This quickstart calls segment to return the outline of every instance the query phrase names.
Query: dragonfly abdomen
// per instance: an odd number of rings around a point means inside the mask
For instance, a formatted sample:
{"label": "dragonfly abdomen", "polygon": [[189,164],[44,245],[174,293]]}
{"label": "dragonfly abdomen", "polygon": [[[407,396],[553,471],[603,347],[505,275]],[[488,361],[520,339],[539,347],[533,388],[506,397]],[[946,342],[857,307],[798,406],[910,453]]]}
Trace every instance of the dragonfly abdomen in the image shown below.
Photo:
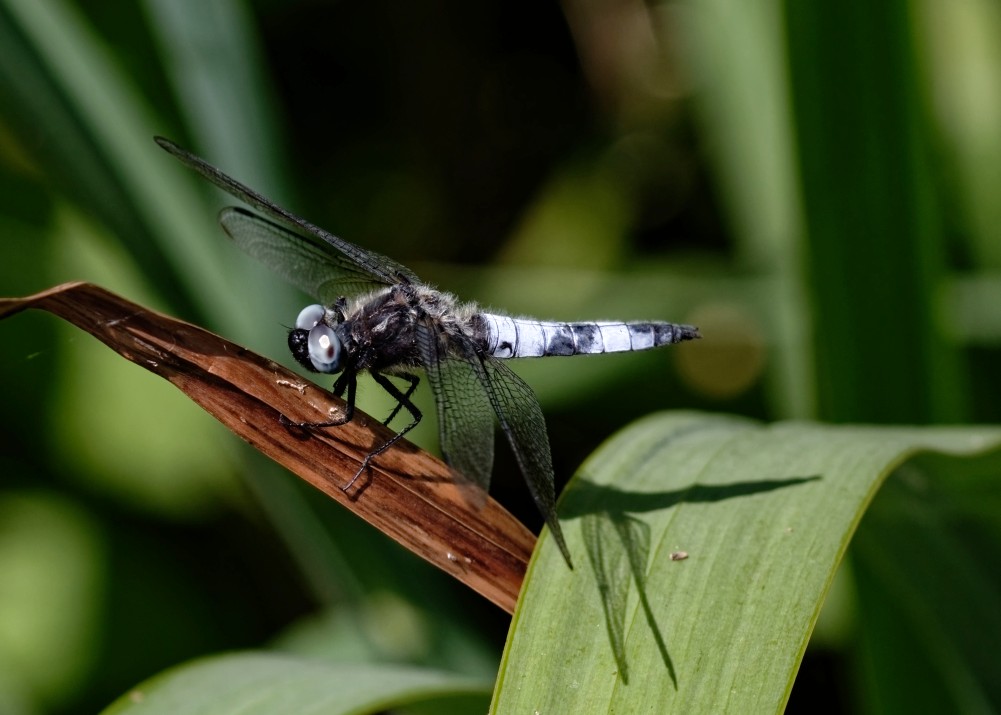
{"label": "dragonfly abdomen", "polygon": [[698,329],[692,326],[661,322],[626,322],[608,321],[572,323],[541,321],[484,313],[480,313],[486,334],[487,352],[497,358],[511,358],[578,355],[643,350],[693,339],[700,337]]}

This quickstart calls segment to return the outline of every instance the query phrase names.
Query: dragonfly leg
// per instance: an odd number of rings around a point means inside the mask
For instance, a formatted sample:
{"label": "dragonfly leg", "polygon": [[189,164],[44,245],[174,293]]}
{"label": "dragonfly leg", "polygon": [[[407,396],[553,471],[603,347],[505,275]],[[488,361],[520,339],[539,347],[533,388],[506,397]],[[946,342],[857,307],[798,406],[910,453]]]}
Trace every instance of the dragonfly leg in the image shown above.
{"label": "dragonfly leg", "polygon": [[[403,408],[409,412],[413,419],[406,427],[366,456],[357,472],[347,484],[342,487],[343,492],[349,489],[369,466],[374,458],[388,449],[419,423],[422,418],[422,414],[410,398],[419,381],[416,376],[408,374],[398,375],[409,382],[409,386],[406,392],[401,392],[399,388],[386,377],[376,372],[371,372],[373,379],[395,399],[400,403],[387,420],[386,425]],[[349,396],[353,393],[349,385]]]}
{"label": "dragonfly leg", "polygon": [[[397,400],[397,405],[386,420],[382,423],[386,426],[392,421],[403,407],[407,404],[411,404],[410,399],[419,384],[419,378],[415,375],[404,373],[397,376],[408,382],[408,387],[402,398],[390,392]],[[408,410],[413,416],[413,413],[408,406]]]}

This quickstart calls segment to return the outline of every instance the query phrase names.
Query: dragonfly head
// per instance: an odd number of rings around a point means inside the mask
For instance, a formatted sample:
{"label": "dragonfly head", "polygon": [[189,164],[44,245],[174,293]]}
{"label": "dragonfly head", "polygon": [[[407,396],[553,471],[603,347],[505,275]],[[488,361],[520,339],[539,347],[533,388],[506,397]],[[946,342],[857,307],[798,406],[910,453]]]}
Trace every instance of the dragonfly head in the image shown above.
{"label": "dragonfly head", "polygon": [[342,357],[343,351],[341,341],[333,329],[323,321],[326,312],[323,306],[317,304],[308,306],[302,310],[296,320],[295,328],[290,331],[288,338],[288,344],[293,357],[308,370],[323,373],[336,373],[342,369]]}

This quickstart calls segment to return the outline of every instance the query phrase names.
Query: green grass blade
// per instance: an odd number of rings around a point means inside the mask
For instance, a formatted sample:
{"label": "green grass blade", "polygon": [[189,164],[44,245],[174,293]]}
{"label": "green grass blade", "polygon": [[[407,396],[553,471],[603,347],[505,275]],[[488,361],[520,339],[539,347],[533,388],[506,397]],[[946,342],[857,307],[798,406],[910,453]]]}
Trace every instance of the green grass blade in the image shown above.
{"label": "green grass blade", "polygon": [[211,713],[215,715],[250,715],[281,712],[305,714],[343,715],[379,712],[404,705],[437,702],[448,712],[461,712],[455,705],[462,702],[469,712],[481,711],[485,704],[490,685],[472,679],[407,667],[325,663],[291,656],[249,652],[202,659],[167,671],[136,687],[105,710],[106,715],[129,713],[184,715]]}
{"label": "green grass blade", "polygon": [[212,161],[248,185],[268,190],[267,196],[285,207],[292,203],[285,187],[288,173],[282,152],[279,103],[272,88],[251,10],[243,0],[227,0],[210,4],[193,0],[144,0],[143,4],[159,49],[159,53],[192,140],[190,148],[211,155]]}
{"label": "green grass blade", "polygon": [[[570,573],[547,543],[530,567],[500,673],[492,712],[782,712],[829,586],[856,527],[885,476],[920,449],[967,453],[1001,445],[1001,429],[948,429],[835,427],[796,423],[765,426],[729,417],[667,413],[650,417],[615,437],[583,466],[563,498],[560,510],[568,543],[580,567]],[[942,459],[930,475],[943,480],[958,458]],[[982,665],[965,666],[976,680],[985,673]],[[974,600],[974,609],[991,601],[986,597]],[[996,477],[988,488],[1001,491]]]}
{"label": "green grass blade", "polygon": [[809,246],[806,253],[813,319],[820,417],[836,421],[931,423],[962,420],[968,413],[966,375],[954,346],[944,339],[936,321],[934,299],[947,269],[947,237],[932,150],[935,145],[913,39],[912,2],[896,0],[874,4],[864,0],[830,3],[785,1],[790,76]]}
{"label": "green grass blade", "polygon": [[4,112],[23,135],[34,136],[43,131],[49,142],[26,142],[26,147],[49,178],[79,205],[99,216],[140,262],[147,277],[165,295],[190,310],[193,303],[213,324],[231,326],[231,332],[248,337],[257,329],[237,298],[240,293],[237,280],[216,267],[225,263],[225,242],[208,240],[217,233],[211,217],[181,172],[151,141],[161,124],[144,101],[141,90],[130,81],[74,6],[54,1],[1,0],[0,5],[0,32],[18,41],[16,58],[31,76],[31,85],[16,81],[17,72],[0,73],[0,94],[14,100]]}

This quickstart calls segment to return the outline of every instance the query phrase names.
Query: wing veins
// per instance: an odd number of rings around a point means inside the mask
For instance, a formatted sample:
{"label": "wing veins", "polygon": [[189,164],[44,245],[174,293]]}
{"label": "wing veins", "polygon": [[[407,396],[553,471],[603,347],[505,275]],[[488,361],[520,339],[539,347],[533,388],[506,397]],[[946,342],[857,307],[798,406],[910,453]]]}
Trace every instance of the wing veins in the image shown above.
{"label": "wing veins", "polygon": [[315,237],[303,235],[242,208],[228,207],[220,212],[219,220],[225,232],[243,251],[268,266],[285,280],[319,299],[326,304],[331,304],[340,296],[358,294],[386,285],[346,257],[333,252]]}
{"label": "wing veins", "polygon": [[486,490],[489,486],[494,454],[494,413],[482,386],[481,367],[471,344],[457,337],[446,338],[428,317],[421,322],[418,332],[422,362],[435,399],[442,452],[448,462],[467,478]]}
{"label": "wing veins", "polygon": [[328,248],[339,252],[358,267],[358,271],[367,273],[371,281],[385,286],[401,282],[418,283],[419,279],[410,269],[383,255],[364,249],[334,235],[281,207],[259,193],[239,182],[205,161],[169,140],[162,137],[154,137],[157,144],[219,188],[283,224],[323,241]]}

